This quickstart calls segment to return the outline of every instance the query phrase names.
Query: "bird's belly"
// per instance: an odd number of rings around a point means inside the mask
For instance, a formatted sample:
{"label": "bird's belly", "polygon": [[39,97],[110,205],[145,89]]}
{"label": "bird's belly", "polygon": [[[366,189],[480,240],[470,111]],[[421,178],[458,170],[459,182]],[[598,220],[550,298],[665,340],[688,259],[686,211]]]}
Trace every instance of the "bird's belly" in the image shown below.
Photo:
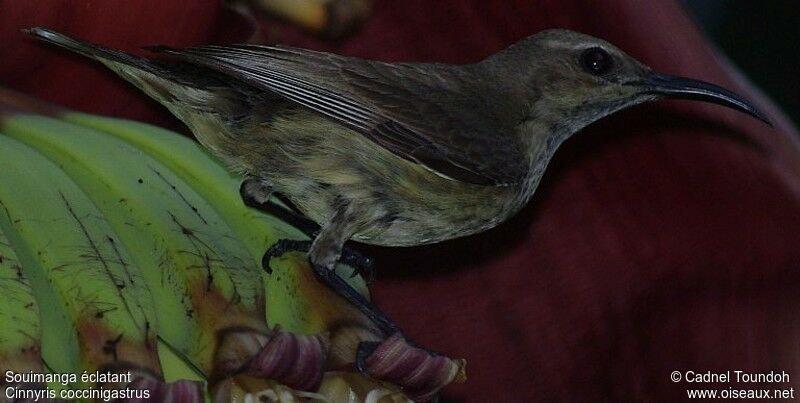
{"label": "bird's belly", "polygon": [[360,204],[358,216],[353,219],[358,225],[352,239],[364,243],[385,246],[412,246],[435,243],[474,234],[493,228],[518,210],[510,189],[481,187],[467,184],[438,183],[434,186],[428,181],[416,182],[412,181],[405,185],[383,181],[380,186],[375,185],[385,178],[373,178],[371,186],[332,186],[321,188],[317,186],[306,186],[306,192],[301,198],[291,197],[292,201],[308,216],[319,223],[324,223],[334,212],[335,200],[350,200]]}

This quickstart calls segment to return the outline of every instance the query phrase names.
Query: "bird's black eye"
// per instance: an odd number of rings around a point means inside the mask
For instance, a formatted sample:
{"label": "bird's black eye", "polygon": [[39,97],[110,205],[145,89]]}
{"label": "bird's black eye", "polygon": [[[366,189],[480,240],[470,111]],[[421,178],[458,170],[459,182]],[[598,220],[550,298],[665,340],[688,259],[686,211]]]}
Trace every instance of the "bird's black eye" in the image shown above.
{"label": "bird's black eye", "polygon": [[598,76],[607,73],[613,66],[613,57],[606,51],[599,47],[593,47],[583,51],[580,56],[580,64],[583,69],[590,74]]}

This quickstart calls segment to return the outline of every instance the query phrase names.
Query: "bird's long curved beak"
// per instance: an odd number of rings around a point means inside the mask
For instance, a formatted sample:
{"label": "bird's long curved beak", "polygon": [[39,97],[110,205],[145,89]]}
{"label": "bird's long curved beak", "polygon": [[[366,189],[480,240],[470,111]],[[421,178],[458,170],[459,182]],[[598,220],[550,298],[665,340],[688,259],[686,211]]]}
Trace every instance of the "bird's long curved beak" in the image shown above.
{"label": "bird's long curved beak", "polygon": [[772,126],[772,124],[766,115],[758,109],[749,101],[739,95],[721,87],[702,81],[678,76],[674,76],[660,73],[652,73],[645,79],[637,83],[641,85],[645,94],[653,94],[673,98],[698,100],[717,104],[735,109],[748,114]]}

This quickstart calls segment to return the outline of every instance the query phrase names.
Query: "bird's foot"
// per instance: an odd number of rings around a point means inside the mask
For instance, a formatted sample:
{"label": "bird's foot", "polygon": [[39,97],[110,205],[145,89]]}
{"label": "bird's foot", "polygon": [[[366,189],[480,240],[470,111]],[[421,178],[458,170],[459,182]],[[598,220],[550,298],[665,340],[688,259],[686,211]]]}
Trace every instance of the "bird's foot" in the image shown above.
{"label": "bird's foot", "polygon": [[[349,277],[352,278],[357,275],[361,275],[367,283],[371,283],[375,279],[374,268],[374,262],[372,258],[364,255],[359,251],[347,247],[343,248],[338,262],[350,266],[353,270]],[[262,259],[262,265],[265,271],[272,273],[268,262],[273,258],[278,257],[287,252],[293,251],[302,252],[309,252],[312,242],[311,240],[304,240],[280,239],[266,252]]]}
{"label": "bird's foot", "polygon": [[357,275],[361,275],[367,283],[373,282],[375,278],[374,266],[374,262],[372,258],[363,254],[357,250],[345,247],[342,250],[339,262],[347,265],[354,269],[350,276],[351,279]]}
{"label": "bird's foot", "polygon": [[[310,263],[316,278],[335,292],[344,298],[372,321],[384,334],[389,335],[401,332],[398,326],[375,306],[343,279],[333,270],[323,266]],[[269,248],[262,259],[262,265],[265,271],[272,272],[269,264],[270,260],[291,251],[302,252],[307,252],[311,249],[312,240],[301,240],[281,239]],[[372,270],[372,259],[350,249],[344,248],[341,255],[340,262],[353,266],[355,270],[353,274],[363,273],[369,278],[373,277]]]}
{"label": "bird's foot", "polygon": [[[382,341],[364,341],[359,343],[355,360],[355,366],[360,373],[373,378],[398,383],[409,396],[417,401],[435,400],[440,389],[452,382],[465,380],[464,360],[455,360],[419,346],[408,338],[394,322],[331,269],[311,263],[316,278],[346,300],[370,320],[387,338]],[[310,250],[312,241],[283,239],[279,241],[266,252],[262,261],[265,270],[269,271],[269,261],[289,251],[306,252]],[[342,253],[342,263],[368,262],[372,261],[358,253]]]}

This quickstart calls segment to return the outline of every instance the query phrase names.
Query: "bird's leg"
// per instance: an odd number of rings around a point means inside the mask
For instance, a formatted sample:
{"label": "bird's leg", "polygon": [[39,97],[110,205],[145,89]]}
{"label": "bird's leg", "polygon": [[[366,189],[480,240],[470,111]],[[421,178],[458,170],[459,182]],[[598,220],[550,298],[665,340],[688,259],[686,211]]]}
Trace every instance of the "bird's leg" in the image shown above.
{"label": "bird's leg", "polygon": [[[413,387],[425,396],[432,396],[435,402],[440,388],[452,381],[453,376],[446,376],[459,366],[458,361],[444,357],[435,352],[419,346],[405,335],[399,327],[381,311],[340,277],[333,269],[335,265],[340,259],[343,245],[355,232],[357,211],[351,205],[338,210],[330,220],[326,223],[313,241],[287,240],[279,240],[265,255],[262,263],[267,270],[271,258],[292,250],[307,251],[310,263],[316,278],[346,300],[370,320],[386,337],[381,341],[361,341],[358,345],[354,364],[359,372],[370,377],[393,381],[398,384]],[[387,373],[384,369],[399,361],[403,362],[403,372],[398,375],[395,370]],[[423,369],[427,372],[420,379],[420,374]],[[409,376],[415,381],[408,383]]]}
{"label": "bird's leg", "polygon": [[[330,220],[326,223],[313,241],[280,240],[266,252],[262,261],[265,270],[269,270],[269,263],[270,259],[289,251],[307,251],[310,263],[316,278],[350,303],[366,316],[383,332],[387,335],[402,333],[398,326],[374,305],[368,301],[337,274],[333,269],[342,256],[343,245],[351,237],[355,230],[353,223],[354,209],[348,206],[338,210]],[[362,256],[352,254],[347,258],[348,264],[353,263],[352,259],[359,259],[363,262],[369,260]]]}
{"label": "bird's leg", "polygon": [[311,238],[314,238],[320,229],[319,225],[313,221],[285,207],[274,203],[270,203],[270,197],[273,192],[272,187],[264,181],[250,178],[243,181],[240,187],[240,195],[245,205],[269,213],[290,224]]}
{"label": "bird's leg", "polygon": [[[298,229],[310,238],[316,238],[320,231],[320,226],[315,222],[287,208],[269,201],[273,190],[265,181],[250,178],[243,181],[240,187],[240,195],[245,205],[271,214],[288,223]],[[372,259],[351,248],[343,247],[339,261],[355,269],[352,275],[361,274],[367,282],[371,282],[374,278],[373,263]],[[291,250],[298,250],[299,244],[287,243],[274,251],[278,252],[278,249]],[[280,256],[283,252],[272,255],[270,257]],[[307,247],[302,251],[308,251]]]}

